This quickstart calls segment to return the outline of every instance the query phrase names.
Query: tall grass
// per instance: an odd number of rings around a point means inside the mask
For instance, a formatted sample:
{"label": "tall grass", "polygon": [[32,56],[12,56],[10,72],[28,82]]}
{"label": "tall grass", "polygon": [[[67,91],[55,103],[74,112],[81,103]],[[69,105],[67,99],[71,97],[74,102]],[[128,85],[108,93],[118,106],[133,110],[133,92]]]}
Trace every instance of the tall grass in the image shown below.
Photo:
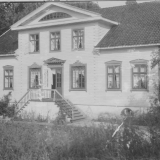
{"label": "tall grass", "polygon": [[101,160],[116,160],[127,160],[146,159],[152,158],[159,159],[160,155],[160,136],[155,132],[149,131],[150,135],[148,139],[145,139],[144,134],[141,133],[139,129],[132,126],[126,125],[113,139],[112,137],[115,127],[111,126],[105,127],[102,124],[98,127],[93,126],[87,127],[59,126],[55,125],[51,126],[43,126],[34,124],[20,123],[14,122],[6,123],[0,122],[0,159],[11,160],[69,160],[88,159],[95,158]]}

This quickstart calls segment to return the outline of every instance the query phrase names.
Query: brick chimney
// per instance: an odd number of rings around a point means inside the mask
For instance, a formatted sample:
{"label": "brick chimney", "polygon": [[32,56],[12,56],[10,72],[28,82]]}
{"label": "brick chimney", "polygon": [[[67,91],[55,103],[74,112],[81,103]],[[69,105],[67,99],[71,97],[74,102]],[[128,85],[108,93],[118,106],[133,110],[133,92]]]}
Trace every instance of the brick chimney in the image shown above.
{"label": "brick chimney", "polygon": [[137,4],[136,0],[126,0],[126,5]]}

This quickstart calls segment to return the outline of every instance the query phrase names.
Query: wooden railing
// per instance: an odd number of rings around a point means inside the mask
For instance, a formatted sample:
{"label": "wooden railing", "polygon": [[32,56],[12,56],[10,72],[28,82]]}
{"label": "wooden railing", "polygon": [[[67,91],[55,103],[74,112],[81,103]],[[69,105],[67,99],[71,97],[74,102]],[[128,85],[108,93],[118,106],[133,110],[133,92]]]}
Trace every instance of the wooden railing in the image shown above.
{"label": "wooden railing", "polygon": [[[73,108],[71,104],[56,90],[52,89],[38,89],[36,90],[32,89],[30,90],[26,93],[24,95],[18,102],[16,105],[16,114],[14,115],[18,115],[23,109],[24,108],[25,108],[30,100],[38,100],[43,101],[43,99],[52,99],[53,101],[60,100],[64,100],[72,109],[73,111]],[[72,115],[73,117],[73,112]]]}

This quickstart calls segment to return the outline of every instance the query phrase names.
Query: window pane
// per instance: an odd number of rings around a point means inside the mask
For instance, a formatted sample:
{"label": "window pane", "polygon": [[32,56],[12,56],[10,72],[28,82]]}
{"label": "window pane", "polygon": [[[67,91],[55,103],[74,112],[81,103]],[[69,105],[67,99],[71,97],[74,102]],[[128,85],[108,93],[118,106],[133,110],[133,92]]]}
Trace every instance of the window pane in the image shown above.
{"label": "window pane", "polygon": [[81,89],[85,87],[85,70],[84,72],[85,68],[86,67],[73,67],[73,73],[72,71],[73,75],[73,85],[72,83],[73,88],[77,88]]}
{"label": "window pane", "polygon": [[77,37],[73,37],[73,49],[77,49],[78,48],[77,43],[78,45],[78,41]]}
{"label": "window pane", "polygon": [[119,73],[120,67],[119,66],[115,66],[115,73]]}
{"label": "window pane", "polygon": [[52,39],[51,42],[51,50],[55,50],[55,42],[54,41],[56,40]]}
{"label": "window pane", "polygon": [[78,31],[73,31],[73,36],[78,36]]}
{"label": "window pane", "polygon": [[9,70],[9,76],[13,76],[13,70]]}
{"label": "window pane", "polygon": [[108,73],[113,73],[113,68],[114,67],[110,66],[108,68]]}
{"label": "window pane", "polygon": [[35,49],[36,52],[39,51],[39,41],[36,41],[36,51]]}
{"label": "window pane", "polygon": [[146,74],[141,74],[139,79],[140,83],[140,88],[145,89],[147,89],[147,81]]}
{"label": "window pane", "polygon": [[82,49],[83,47],[83,37],[79,37],[78,46],[79,49]]}
{"label": "window pane", "polygon": [[146,65],[141,65],[140,70],[140,72],[147,72],[147,70]]}
{"label": "window pane", "polygon": [[51,33],[51,38],[55,38],[55,34],[53,33]]}
{"label": "window pane", "polygon": [[133,68],[133,72],[138,72],[138,66],[134,66]]}
{"label": "window pane", "polygon": [[30,51],[33,52],[35,51],[35,43],[34,45],[35,41],[31,41],[30,44]]}
{"label": "window pane", "polygon": [[116,74],[115,77],[115,88],[118,88],[116,89],[120,88],[120,79],[119,75]]}
{"label": "window pane", "polygon": [[58,31],[56,34],[56,38],[59,38],[60,37],[60,33]]}
{"label": "window pane", "polygon": [[9,88],[9,78],[7,77],[5,77],[5,88]]}
{"label": "window pane", "polygon": [[8,76],[9,74],[9,70],[5,70],[5,76]]}
{"label": "window pane", "polygon": [[10,81],[9,86],[11,88],[13,88],[13,79],[14,78],[10,77]]}
{"label": "window pane", "polygon": [[39,35],[36,35],[36,40],[39,40]]}
{"label": "window pane", "polygon": [[113,75],[108,75],[108,88],[113,88]]}
{"label": "window pane", "polygon": [[139,88],[139,75],[138,74],[134,74],[133,77],[133,88],[136,88],[134,89]]}
{"label": "window pane", "polygon": [[30,40],[35,40],[35,35],[31,35],[30,38]]}
{"label": "window pane", "polygon": [[33,88],[37,88],[40,82],[40,69],[31,69],[30,76],[30,87]]}

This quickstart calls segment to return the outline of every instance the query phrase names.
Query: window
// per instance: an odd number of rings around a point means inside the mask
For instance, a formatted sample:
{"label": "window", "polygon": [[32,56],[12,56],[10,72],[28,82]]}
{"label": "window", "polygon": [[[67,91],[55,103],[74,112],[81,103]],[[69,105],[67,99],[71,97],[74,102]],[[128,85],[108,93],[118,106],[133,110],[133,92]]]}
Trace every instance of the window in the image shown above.
{"label": "window", "polygon": [[135,64],[134,66],[133,64],[132,73],[132,83],[133,81],[132,85],[132,89],[147,89],[147,65],[145,64]]}
{"label": "window", "polygon": [[50,50],[53,51],[59,51],[61,46],[60,45],[60,32],[52,32],[50,35],[50,48],[51,46]]}
{"label": "window", "polygon": [[107,76],[107,90],[120,90],[121,88],[121,62],[117,61],[108,61],[110,62],[106,62]]}
{"label": "window", "polygon": [[29,67],[29,88],[32,89],[38,89],[41,82],[41,66],[40,66],[35,63],[33,64]]}
{"label": "window", "polygon": [[71,90],[86,90],[86,65],[81,63],[81,62],[78,61],[72,65],[71,66]]}
{"label": "window", "polygon": [[10,90],[8,89],[13,89],[13,67],[11,66],[4,66],[4,89],[8,90],[6,89]]}
{"label": "window", "polygon": [[39,52],[39,34],[33,34],[31,35],[30,36],[30,50],[31,54],[33,52]]}
{"label": "window", "polygon": [[61,12],[54,12],[56,13],[52,13],[47,15],[40,20],[40,21],[53,20],[61,19],[66,18],[70,18],[71,16],[65,13]]}
{"label": "window", "polygon": [[84,49],[84,30],[82,29],[78,29],[80,30],[73,30],[73,34],[72,37],[73,35],[72,40],[73,38],[72,46],[74,50],[80,49]]}

